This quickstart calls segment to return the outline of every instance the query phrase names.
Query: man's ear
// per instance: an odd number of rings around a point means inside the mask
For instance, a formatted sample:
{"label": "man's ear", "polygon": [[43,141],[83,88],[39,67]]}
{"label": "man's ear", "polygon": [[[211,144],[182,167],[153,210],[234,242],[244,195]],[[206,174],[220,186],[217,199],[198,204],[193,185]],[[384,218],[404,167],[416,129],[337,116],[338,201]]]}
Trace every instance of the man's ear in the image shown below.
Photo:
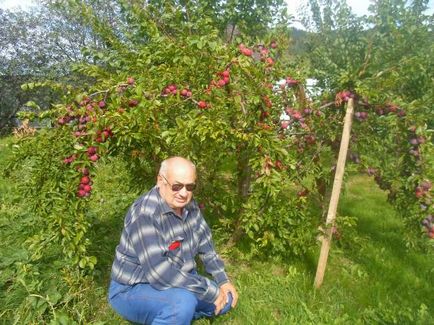
{"label": "man's ear", "polygon": [[156,181],[157,187],[161,187],[159,186],[163,185],[163,180],[161,176],[159,175],[157,175],[157,183]]}

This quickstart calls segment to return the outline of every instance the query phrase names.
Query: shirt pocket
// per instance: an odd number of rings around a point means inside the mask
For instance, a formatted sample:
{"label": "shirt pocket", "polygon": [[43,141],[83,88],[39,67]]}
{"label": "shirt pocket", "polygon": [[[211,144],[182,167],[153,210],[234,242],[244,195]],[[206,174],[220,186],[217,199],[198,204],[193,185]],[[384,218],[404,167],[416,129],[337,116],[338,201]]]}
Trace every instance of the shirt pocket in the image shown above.
{"label": "shirt pocket", "polygon": [[175,239],[167,244],[166,250],[164,254],[165,257],[167,257],[168,261],[175,265],[176,267],[181,268],[182,268],[185,262],[183,256],[183,250],[184,238],[182,237],[176,237]]}

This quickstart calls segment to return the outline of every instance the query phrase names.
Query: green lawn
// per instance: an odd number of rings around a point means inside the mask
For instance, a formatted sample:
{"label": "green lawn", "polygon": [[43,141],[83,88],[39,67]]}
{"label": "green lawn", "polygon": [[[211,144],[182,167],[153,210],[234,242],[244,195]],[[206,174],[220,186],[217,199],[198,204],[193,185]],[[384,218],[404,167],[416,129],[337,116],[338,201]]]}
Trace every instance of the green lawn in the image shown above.
{"label": "green lawn", "polygon": [[[320,244],[310,255],[290,260],[282,260],[271,256],[261,259],[249,260],[241,249],[226,249],[216,236],[216,241],[226,262],[227,269],[240,293],[239,306],[229,314],[214,320],[214,324],[433,324],[434,296],[434,253],[408,251],[401,237],[405,231],[395,212],[387,202],[385,193],[378,189],[373,180],[365,176],[353,175],[346,180],[339,207],[340,222],[355,220],[355,226],[341,226],[341,239],[333,241],[323,286],[318,290],[313,289],[313,284]],[[92,236],[92,253],[97,255],[99,260],[94,280],[88,282],[74,298],[84,316],[97,324],[129,324],[121,320],[108,306],[105,296],[113,253],[121,231],[123,216],[128,206],[139,193],[128,191],[128,180],[123,179],[122,166],[116,163],[102,168],[94,186],[96,198],[92,202],[91,213],[95,215]],[[0,176],[0,301],[0,323],[8,324],[11,318],[25,309],[20,303],[27,294],[26,289],[18,284],[12,285],[15,276],[14,267],[26,257],[23,242],[31,226],[31,211],[27,211],[24,198],[16,197],[14,180],[21,175]],[[0,166],[4,167],[5,159],[11,152],[6,146],[10,139],[1,139],[0,144]],[[196,324],[210,324],[209,320],[198,320]]]}

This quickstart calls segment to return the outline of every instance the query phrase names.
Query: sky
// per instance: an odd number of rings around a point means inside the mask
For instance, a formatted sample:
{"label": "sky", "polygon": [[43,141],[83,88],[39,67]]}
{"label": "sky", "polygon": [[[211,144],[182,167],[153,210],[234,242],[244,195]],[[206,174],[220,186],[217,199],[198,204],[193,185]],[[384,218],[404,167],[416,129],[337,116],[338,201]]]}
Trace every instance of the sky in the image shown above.
{"label": "sky", "polygon": [[[25,9],[33,4],[37,4],[39,2],[36,0],[0,0],[0,8],[5,9],[16,9],[19,7]],[[368,7],[371,1],[367,0],[347,0],[347,2],[352,9],[355,14],[359,15],[363,15],[368,13]],[[302,4],[306,2],[306,0],[285,0],[288,4],[288,12],[293,15],[297,18],[297,10],[300,6]],[[434,13],[434,0],[429,0],[429,9],[427,13],[431,14]]]}
{"label": "sky", "polygon": [[3,9],[11,9],[9,10],[15,9],[13,10],[17,9],[17,7],[27,8],[33,3],[31,2],[35,3],[38,1],[26,0],[0,0],[0,8]]}

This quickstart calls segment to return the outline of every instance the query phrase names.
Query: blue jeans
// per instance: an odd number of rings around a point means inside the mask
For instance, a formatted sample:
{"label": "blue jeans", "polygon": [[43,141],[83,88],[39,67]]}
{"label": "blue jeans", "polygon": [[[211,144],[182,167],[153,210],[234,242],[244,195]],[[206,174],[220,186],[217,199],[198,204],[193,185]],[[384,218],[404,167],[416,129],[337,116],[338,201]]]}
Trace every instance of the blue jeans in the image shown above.
{"label": "blue jeans", "polygon": [[[214,317],[215,305],[198,299],[192,292],[182,288],[170,288],[166,290],[159,290],[155,289],[149,284],[140,283],[132,286],[120,284],[112,280],[110,284],[109,293],[109,301],[113,309],[123,317],[129,321],[141,324],[164,325],[162,324],[183,325],[191,324],[192,320],[204,317]],[[231,309],[232,297],[229,293],[229,300],[219,315],[225,314]]]}

